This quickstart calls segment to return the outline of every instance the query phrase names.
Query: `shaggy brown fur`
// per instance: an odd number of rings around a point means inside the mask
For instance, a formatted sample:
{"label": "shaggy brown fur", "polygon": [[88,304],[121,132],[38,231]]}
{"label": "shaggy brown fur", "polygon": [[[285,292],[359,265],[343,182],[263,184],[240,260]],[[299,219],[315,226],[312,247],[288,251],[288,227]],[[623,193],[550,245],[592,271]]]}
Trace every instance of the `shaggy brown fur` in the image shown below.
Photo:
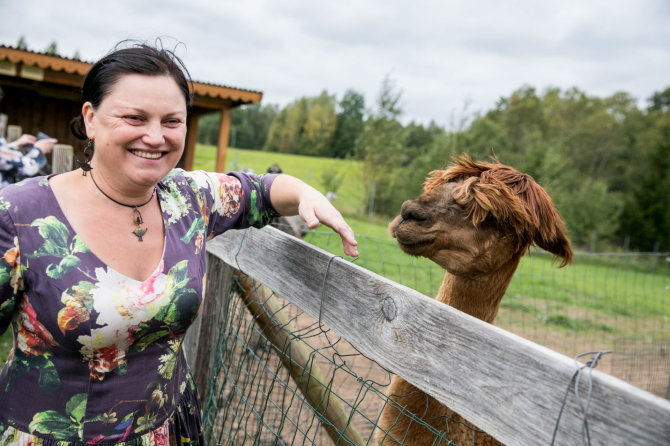
{"label": "shaggy brown fur", "polygon": [[[445,277],[436,299],[489,323],[494,321],[502,298],[521,258],[533,243],[562,259],[561,268],[571,262],[573,254],[563,221],[545,191],[529,176],[497,162],[476,162],[464,155],[446,170],[431,172],[419,197],[403,204],[400,215],[391,222],[388,229],[403,251],[411,255],[427,257],[445,269]],[[398,376],[393,376],[388,394],[396,402],[440,431],[448,431],[447,438],[459,445],[491,445],[499,443],[489,435],[482,433],[473,434],[473,430],[464,419]],[[382,412],[379,424],[389,435],[377,431],[377,440],[385,445],[400,444],[392,439],[404,440],[404,445],[419,445],[434,444],[435,436],[429,430],[410,420],[389,403]]]}

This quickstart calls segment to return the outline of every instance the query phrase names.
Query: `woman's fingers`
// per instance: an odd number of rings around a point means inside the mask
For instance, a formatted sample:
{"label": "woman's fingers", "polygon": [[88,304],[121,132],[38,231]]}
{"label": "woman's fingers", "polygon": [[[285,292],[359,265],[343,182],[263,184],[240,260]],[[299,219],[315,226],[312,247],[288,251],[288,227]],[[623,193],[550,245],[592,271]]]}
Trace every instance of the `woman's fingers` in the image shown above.
{"label": "woman's fingers", "polygon": [[304,205],[301,203],[299,210],[299,214],[312,230],[320,224],[323,224],[329,227],[339,234],[342,240],[344,252],[347,256],[356,257],[358,256],[357,244],[354,232],[341,215],[327,200],[319,200],[315,203],[311,203]]}
{"label": "woman's fingers", "polygon": [[345,254],[351,257],[359,257],[357,246],[357,242],[355,239],[355,235],[352,229],[347,225],[347,230],[339,233],[342,239]]}

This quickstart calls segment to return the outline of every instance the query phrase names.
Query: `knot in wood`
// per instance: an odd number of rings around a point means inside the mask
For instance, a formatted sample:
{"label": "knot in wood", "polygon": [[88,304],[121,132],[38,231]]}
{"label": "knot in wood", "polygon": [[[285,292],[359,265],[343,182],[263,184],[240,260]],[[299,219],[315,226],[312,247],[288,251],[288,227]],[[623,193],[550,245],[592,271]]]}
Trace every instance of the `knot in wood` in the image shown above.
{"label": "knot in wood", "polygon": [[385,317],[389,322],[395,319],[397,315],[397,310],[396,305],[393,299],[387,296],[382,303],[382,311]]}

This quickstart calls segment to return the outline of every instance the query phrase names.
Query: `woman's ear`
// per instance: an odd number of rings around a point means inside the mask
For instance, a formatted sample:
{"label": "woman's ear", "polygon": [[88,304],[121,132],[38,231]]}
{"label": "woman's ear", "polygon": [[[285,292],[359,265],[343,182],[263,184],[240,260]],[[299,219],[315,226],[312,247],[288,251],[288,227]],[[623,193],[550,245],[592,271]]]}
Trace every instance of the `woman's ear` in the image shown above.
{"label": "woman's ear", "polygon": [[82,115],[83,119],[86,129],[86,133],[89,139],[95,139],[95,127],[94,122],[95,110],[93,106],[90,102],[85,102],[82,107]]}

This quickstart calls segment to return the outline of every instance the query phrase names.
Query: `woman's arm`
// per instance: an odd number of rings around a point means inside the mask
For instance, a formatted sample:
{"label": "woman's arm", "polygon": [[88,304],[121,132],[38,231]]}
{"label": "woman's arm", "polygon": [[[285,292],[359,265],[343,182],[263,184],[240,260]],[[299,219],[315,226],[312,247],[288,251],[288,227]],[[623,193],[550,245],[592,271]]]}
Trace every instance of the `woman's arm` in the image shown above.
{"label": "woman's arm", "polygon": [[357,244],[353,231],[345,221],[338,210],[333,206],[325,196],[312,187],[292,176],[281,174],[274,181],[270,190],[270,196],[274,209],[282,215],[299,215],[308,225],[312,229],[321,224],[328,226],[341,236],[344,252],[347,256],[358,257]]}

